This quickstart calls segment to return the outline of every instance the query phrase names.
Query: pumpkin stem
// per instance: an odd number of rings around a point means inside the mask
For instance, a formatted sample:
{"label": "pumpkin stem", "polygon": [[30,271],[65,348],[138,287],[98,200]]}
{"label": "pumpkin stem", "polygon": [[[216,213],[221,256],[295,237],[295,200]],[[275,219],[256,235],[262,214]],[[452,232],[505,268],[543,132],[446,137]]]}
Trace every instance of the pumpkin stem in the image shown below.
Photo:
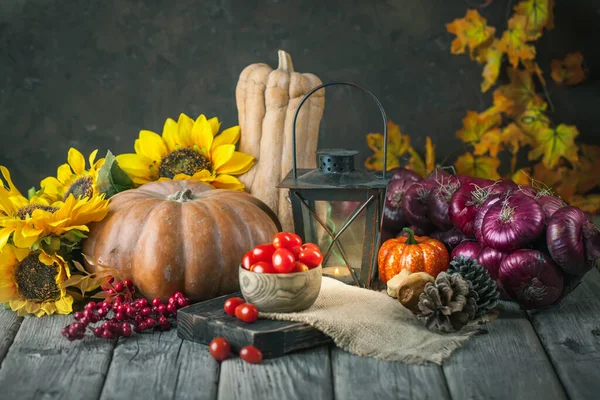
{"label": "pumpkin stem", "polygon": [[406,227],[402,230],[408,234],[405,244],[412,245],[420,243],[415,239],[413,230],[407,227]]}
{"label": "pumpkin stem", "polygon": [[195,196],[189,188],[187,188],[168,196],[167,195],[167,199],[181,202],[185,202],[193,200],[196,198]]}
{"label": "pumpkin stem", "polygon": [[279,63],[277,69],[286,72],[290,72],[288,73],[294,72],[294,70],[292,60],[290,55],[283,50],[278,50],[278,59]]}

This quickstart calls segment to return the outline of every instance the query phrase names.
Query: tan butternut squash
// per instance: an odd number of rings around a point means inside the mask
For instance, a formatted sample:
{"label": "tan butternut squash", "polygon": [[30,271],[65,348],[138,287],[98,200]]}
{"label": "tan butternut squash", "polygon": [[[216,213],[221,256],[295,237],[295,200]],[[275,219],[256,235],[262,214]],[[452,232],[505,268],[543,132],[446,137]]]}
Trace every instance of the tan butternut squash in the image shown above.
{"label": "tan butternut squash", "polygon": [[[275,187],[292,168],[292,146],[293,116],[303,96],[311,89],[323,83],[313,74],[295,72],[290,55],[282,50],[278,51],[279,63],[278,68],[274,70],[266,64],[259,63],[250,65],[242,71],[236,88],[236,99],[239,123],[241,130],[240,151],[250,154],[257,159],[256,165],[239,179],[246,185],[246,190],[269,206],[278,216],[284,230],[293,231],[293,224],[290,204],[287,200],[287,190],[280,190]],[[296,127],[297,141],[297,160],[299,168],[314,168],[316,164],[315,153],[318,142],[318,132],[324,108],[324,88],[310,96],[300,111]]]}

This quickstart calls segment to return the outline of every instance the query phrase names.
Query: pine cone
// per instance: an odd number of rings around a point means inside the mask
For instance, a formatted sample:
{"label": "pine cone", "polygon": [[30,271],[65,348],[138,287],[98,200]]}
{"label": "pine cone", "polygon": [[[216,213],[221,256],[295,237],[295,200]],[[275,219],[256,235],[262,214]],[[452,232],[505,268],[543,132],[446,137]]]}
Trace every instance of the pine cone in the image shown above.
{"label": "pine cone", "polygon": [[437,277],[434,283],[427,283],[423,293],[421,294],[418,306],[420,312],[416,316],[423,321],[428,329],[444,332],[449,332],[458,331],[474,318],[477,308],[477,293],[473,290],[470,282],[465,280],[460,274],[449,274],[445,272],[441,272]]}
{"label": "pine cone", "polygon": [[500,294],[498,290],[496,281],[493,280],[486,269],[476,261],[466,257],[460,256],[455,258],[451,261],[447,273],[457,273],[472,284],[473,290],[477,292],[478,296],[477,306],[478,306],[475,318],[485,314],[497,305]]}

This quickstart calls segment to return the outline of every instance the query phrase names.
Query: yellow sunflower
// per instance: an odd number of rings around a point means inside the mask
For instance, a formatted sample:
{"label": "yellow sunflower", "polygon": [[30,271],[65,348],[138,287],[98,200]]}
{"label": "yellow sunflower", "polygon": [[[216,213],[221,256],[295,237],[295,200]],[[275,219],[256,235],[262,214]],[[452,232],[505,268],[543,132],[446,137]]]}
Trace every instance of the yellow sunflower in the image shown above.
{"label": "yellow sunflower", "polygon": [[217,118],[207,119],[204,115],[200,115],[195,121],[186,115],[181,113],[177,122],[169,118],[164,125],[162,136],[150,131],[144,130],[140,131],[139,138],[134,142],[135,153],[125,154],[117,156],[118,165],[129,174],[136,185],[140,185],[152,181],[173,179],[178,180],[200,180],[219,188],[243,190],[244,186],[235,176],[247,172],[253,165],[255,161],[253,157],[244,153],[235,151],[235,146],[240,136],[240,127],[236,126],[227,129],[218,135],[220,124]]}
{"label": "yellow sunflower", "polygon": [[70,275],[69,270],[65,262],[61,257],[38,251],[32,252],[26,249],[20,249],[7,244],[0,252],[0,302],[9,304],[10,308],[21,316],[28,314],[33,314],[38,317],[55,313],[62,314],[68,314],[72,312],[73,298],[60,286]]}
{"label": "yellow sunflower", "polygon": [[77,198],[89,197],[99,194],[97,187],[97,181],[98,171],[104,163],[104,158],[95,160],[98,150],[94,150],[89,157],[89,162],[90,168],[86,171],[85,158],[76,148],[70,148],[68,153],[67,162],[57,168],[57,177],[48,177],[41,181],[41,187],[43,191],[42,197],[46,197],[52,201],[60,200],[65,201],[71,193]]}
{"label": "yellow sunflower", "polygon": [[21,248],[29,248],[39,244],[41,240],[50,235],[60,237],[72,231],[88,231],[87,224],[94,221],[102,220],[108,212],[108,200],[104,200],[104,195],[81,198],[75,198],[71,193],[65,201],[59,201],[51,203],[44,197],[35,196],[30,199],[25,198],[15,187],[11,179],[9,171],[4,167],[0,165],[0,171],[6,182],[9,189],[4,188],[3,182],[0,178],[0,250],[11,238],[14,245]]}

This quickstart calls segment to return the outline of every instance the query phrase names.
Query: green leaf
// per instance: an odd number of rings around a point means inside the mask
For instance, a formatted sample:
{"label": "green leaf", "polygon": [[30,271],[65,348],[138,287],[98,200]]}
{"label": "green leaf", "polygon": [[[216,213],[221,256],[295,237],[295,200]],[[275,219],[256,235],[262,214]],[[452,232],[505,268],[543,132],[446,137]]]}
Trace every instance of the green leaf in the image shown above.
{"label": "green leaf", "polygon": [[30,201],[37,193],[35,187],[31,187],[28,191],[27,193],[27,197]]}
{"label": "green leaf", "polygon": [[11,310],[11,308],[8,302],[4,303],[3,302],[3,306],[5,310]]}
{"label": "green leaf", "polygon": [[106,194],[107,199],[120,192],[133,188],[134,184],[129,175],[121,168],[119,166],[114,155],[109,150],[105,157],[105,162],[98,172],[97,185],[99,191]]}

